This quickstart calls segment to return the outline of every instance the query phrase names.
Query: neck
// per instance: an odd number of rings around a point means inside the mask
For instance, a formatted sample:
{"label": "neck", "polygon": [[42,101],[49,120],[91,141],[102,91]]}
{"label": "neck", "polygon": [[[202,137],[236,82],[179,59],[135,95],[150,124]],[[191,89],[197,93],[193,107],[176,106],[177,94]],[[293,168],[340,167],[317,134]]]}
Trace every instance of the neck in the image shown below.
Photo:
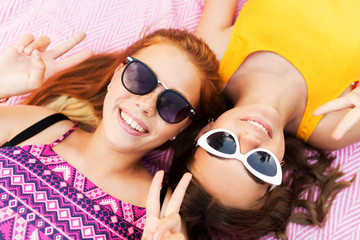
{"label": "neck", "polygon": [[87,169],[91,169],[91,171],[96,171],[100,175],[108,176],[121,174],[123,176],[127,176],[138,173],[143,172],[145,169],[140,159],[147,153],[145,152],[136,152],[138,151],[127,152],[116,149],[108,143],[105,139],[104,133],[101,129],[100,125],[97,130],[91,135],[87,144],[84,144],[84,154],[87,160],[85,161]]}
{"label": "neck", "polygon": [[302,117],[306,104],[306,97],[307,95],[305,82],[302,78],[298,79],[291,74],[286,74],[275,71],[266,71],[257,69],[254,71],[243,71],[239,68],[229,81],[227,86],[224,92],[230,100],[235,106],[242,106],[252,104],[261,104],[272,108],[279,113],[281,124],[288,132],[295,133]]}
{"label": "neck", "polygon": [[[59,144],[56,148],[59,153],[74,167],[105,192],[113,196],[126,202],[140,206],[145,207],[146,198],[151,182],[152,176],[148,170],[142,164],[141,159],[145,153],[133,151],[124,152],[111,146],[106,139],[101,129],[97,130],[93,133],[84,132],[78,129],[75,133],[67,139],[68,144]],[[61,152],[61,148],[67,149]]]}

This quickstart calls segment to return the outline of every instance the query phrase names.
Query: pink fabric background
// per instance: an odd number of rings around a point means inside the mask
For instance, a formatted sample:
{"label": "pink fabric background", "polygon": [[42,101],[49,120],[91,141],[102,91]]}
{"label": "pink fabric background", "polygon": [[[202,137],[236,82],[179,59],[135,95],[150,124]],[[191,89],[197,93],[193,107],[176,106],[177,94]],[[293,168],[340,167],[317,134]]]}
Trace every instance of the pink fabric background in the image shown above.
{"label": "pink fabric background", "polygon": [[[53,44],[71,36],[78,31],[82,30],[86,32],[88,37],[70,53],[74,53],[84,49],[91,48],[96,52],[112,51],[124,48],[139,38],[146,28],[151,30],[164,27],[184,28],[194,32],[205,0],[139,0],[135,1],[127,0],[44,0],[1,0],[0,5],[0,50],[7,48],[25,33],[31,33],[37,36],[45,34],[51,38]],[[360,203],[359,178],[356,179],[352,186],[339,194],[334,202],[328,219],[323,228],[307,227],[291,224],[288,228],[289,239],[360,239]],[[334,152],[337,156],[335,164],[341,164],[341,169],[347,173],[344,178],[350,179],[353,174],[358,174],[360,167],[360,142]],[[19,98],[17,97],[12,99],[6,104],[15,104]],[[239,0],[239,9],[245,1]],[[273,239],[271,236],[263,239]]]}

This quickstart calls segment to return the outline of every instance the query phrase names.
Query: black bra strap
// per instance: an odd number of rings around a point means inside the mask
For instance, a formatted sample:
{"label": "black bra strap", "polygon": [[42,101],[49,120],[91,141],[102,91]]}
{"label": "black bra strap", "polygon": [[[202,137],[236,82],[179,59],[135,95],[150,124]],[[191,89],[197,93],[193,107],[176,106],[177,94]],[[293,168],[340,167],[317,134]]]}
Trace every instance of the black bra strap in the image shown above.
{"label": "black bra strap", "polygon": [[2,145],[1,147],[14,146],[15,146],[24,141],[30,138],[49,127],[54,124],[60,121],[65,120],[69,120],[69,118],[64,115],[60,113],[55,113],[45,118],[34,124],[18,134],[13,138],[9,141]]}

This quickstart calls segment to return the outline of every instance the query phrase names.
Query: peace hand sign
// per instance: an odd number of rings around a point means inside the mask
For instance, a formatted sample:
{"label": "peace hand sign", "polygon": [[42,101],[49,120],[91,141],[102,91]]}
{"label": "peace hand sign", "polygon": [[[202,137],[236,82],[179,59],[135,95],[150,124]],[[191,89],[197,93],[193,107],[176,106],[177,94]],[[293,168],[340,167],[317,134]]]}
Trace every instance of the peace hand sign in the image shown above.
{"label": "peace hand sign", "polygon": [[74,65],[86,59],[92,55],[92,50],[86,50],[74,55],[58,61],[55,60],[70,50],[85,38],[85,33],[79,32],[72,37],[58,44],[50,50],[46,50],[50,43],[50,39],[46,36],[42,36],[36,39],[30,34],[26,34],[10,48],[0,54],[0,98],[13,96],[29,92],[39,87],[49,77],[61,70]]}
{"label": "peace hand sign", "polygon": [[358,87],[353,90],[342,97],[340,97],[325,104],[316,109],[313,114],[316,116],[336,111],[343,110],[349,108],[353,108],[347,112],[343,118],[338,124],[332,134],[333,139],[337,140],[342,138],[354,125],[360,121],[360,87]]}
{"label": "peace hand sign", "polygon": [[191,173],[185,173],[176,188],[167,206],[166,205],[165,217],[160,220],[160,192],[162,180],[164,175],[164,171],[158,171],[155,175],[152,182],[149,192],[148,198],[146,204],[147,210],[146,222],[143,235],[142,240],[161,240],[159,239],[168,240],[184,240],[185,236],[181,232],[181,218],[179,214],[180,207],[188,185],[192,177]]}

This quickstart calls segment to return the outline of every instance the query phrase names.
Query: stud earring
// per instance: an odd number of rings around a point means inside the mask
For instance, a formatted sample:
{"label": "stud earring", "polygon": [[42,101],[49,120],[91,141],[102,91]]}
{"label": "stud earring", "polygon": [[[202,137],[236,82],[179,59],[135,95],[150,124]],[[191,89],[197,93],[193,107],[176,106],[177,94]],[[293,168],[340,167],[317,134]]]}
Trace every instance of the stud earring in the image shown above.
{"label": "stud earring", "polygon": [[107,87],[107,89],[108,91],[111,86],[111,82],[110,82]]}

